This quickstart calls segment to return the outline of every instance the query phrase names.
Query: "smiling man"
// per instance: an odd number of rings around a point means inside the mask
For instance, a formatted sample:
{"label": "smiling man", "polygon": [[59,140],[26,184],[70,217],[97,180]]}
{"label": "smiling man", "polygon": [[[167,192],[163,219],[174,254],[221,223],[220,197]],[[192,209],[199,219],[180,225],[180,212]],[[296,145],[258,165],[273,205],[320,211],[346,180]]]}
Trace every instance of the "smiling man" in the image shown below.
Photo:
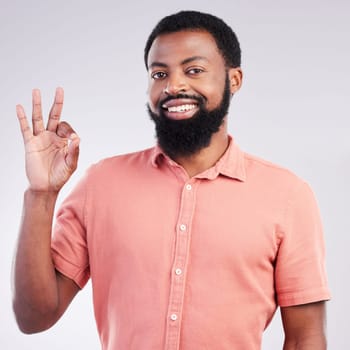
{"label": "smiling man", "polygon": [[33,131],[29,127],[23,108],[16,106],[26,149],[26,168],[29,185],[24,197],[24,211],[15,263],[14,309],[20,329],[27,333],[39,332],[50,327],[59,319],[73,298],[88,280],[92,279],[95,315],[102,346],[105,350],[130,349],[165,349],[170,350],[219,349],[260,350],[262,334],[280,305],[285,335],[284,350],[326,350],[325,329],[325,300],[329,299],[324,263],[324,246],[320,218],[313,194],[308,185],[290,171],[242,152],[227,131],[227,118],[230,101],[242,84],[240,45],[231,28],[216,16],[192,11],[185,11],[163,18],[151,33],[145,48],[145,63],[149,76],[148,111],[155,124],[158,145],[152,149],[106,159],[91,167],[57,212],[56,223],[52,231],[53,214],[58,193],[78,165],[79,137],[67,123],[59,121],[63,100],[63,90],[58,88],[46,128],[43,123],[39,90],[33,90]]}

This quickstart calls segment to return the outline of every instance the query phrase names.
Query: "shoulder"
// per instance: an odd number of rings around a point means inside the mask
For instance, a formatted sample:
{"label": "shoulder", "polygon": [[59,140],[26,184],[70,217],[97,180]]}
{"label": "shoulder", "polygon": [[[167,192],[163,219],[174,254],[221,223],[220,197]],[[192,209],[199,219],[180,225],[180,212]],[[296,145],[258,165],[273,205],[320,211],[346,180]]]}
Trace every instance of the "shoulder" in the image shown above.
{"label": "shoulder", "polygon": [[152,155],[154,151],[154,148],[149,148],[147,149],[138,151],[105,158],[94,164],[90,166],[88,170],[89,176],[113,175],[117,172],[118,174],[122,168],[125,171],[131,171],[139,168],[145,167],[151,164]]}
{"label": "shoulder", "polygon": [[290,169],[250,154],[248,153],[244,153],[244,160],[246,172],[246,182],[253,191],[264,194],[267,198],[267,199],[274,200],[280,199],[285,203],[292,201],[301,196],[310,195],[312,191],[308,183],[302,178]]}
{"label": "shoulder", "polygon": [[289,169],[287,168],[267,160],[251,154],[246,152],[243,152],[244,157],[248,170],[254,170],[266,172],[270,173],[274,173],[278,174],[282,176],[287,176],[296,177],[296,174]]}
{"label": "shoulder", "polygon": [[110,189],[123,187],[126,184],[135,183],[134,179],[139,179],[146,175],[152,167],[152,158],[154,151],[154,147],[140,151],[118,155],[102,159],[96,163],[89,166],[84,175],[80,180],[78,184],[78,187],[83,189],[88,192],[98,193]]}

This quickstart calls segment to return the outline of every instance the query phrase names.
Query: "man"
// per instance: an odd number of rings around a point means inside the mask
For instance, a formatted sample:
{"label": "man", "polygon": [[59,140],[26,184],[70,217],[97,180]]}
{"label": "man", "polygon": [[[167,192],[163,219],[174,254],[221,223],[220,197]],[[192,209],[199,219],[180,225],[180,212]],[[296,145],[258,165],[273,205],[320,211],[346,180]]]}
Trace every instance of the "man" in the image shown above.
{"label": "man", "polygon": [[78,165],[79,137],[68,124],[59,121],[63,102],[63,90],[58,88],[46,128],[43,123],[39,90],[33,90],[33,131],[29,127],[23,108],[16,106],[26,149],[26,168],[29,184],[24,199],[24,210],[15,266],[14,308],[19,326],[23,332],[32,333],[48,329],[60,318],[73,298],[91,277],[96,321],[103,349],[232,349],[247,350],[260,349],[262,335],[279,304],[285,333],[284,349],[325,350],[325,300],[329,299],[324,264],[324,246],[318,210],[311,190],[302,180],[287,170],[242,152],[227,131],[227,115],[231,97],[241,88],[240,47],[235,34],[223,21],[211,15],[189,11],[184,11],[162,19],[150,35],[145,48],[145,61],[149,76],[149,114],[155,123],[158,145],[151,149],[106,159],[91,167],[58,211],[52,241],[51,236],[54,207],[58,193]]}

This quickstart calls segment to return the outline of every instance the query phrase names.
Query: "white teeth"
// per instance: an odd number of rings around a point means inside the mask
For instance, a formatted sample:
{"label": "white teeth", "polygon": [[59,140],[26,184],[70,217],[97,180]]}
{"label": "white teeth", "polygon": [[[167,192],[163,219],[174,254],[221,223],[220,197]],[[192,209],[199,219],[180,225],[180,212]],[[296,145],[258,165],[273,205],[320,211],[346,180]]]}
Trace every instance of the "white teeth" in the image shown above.
{"label": "white teeth", "polygon": [[195,108],[197,106],[194,104],[185,104],[187,105],[173,106],[168,108],[168,111],[171,112],[183,112],[191,110]]}

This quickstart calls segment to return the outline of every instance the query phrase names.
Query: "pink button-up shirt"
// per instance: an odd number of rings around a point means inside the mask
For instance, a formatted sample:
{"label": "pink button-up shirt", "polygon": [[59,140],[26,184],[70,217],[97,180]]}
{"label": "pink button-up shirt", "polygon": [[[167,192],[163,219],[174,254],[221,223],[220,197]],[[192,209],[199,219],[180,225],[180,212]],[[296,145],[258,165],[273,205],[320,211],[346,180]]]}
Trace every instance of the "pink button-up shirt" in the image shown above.
{"label": "pink button-up shirt", "polygon": [[91,167],[85,176],[65,201],[58,212],[52,246],[53,259],[57,269],[83,287],[91,276],[95,316],[103,350],[161,350],[233,349],[246,350],[260,349],[262,333],[269,323],[278,305],[287,306],[329,299],[324,264],[324,246],[318,209],[311,191],[307,184],[287,170],[244,153],[231,141],[229,148],[216,165],[193,178],[189,178],[184,169],[166,156],[157,147],[140,152],[106,159]]}

